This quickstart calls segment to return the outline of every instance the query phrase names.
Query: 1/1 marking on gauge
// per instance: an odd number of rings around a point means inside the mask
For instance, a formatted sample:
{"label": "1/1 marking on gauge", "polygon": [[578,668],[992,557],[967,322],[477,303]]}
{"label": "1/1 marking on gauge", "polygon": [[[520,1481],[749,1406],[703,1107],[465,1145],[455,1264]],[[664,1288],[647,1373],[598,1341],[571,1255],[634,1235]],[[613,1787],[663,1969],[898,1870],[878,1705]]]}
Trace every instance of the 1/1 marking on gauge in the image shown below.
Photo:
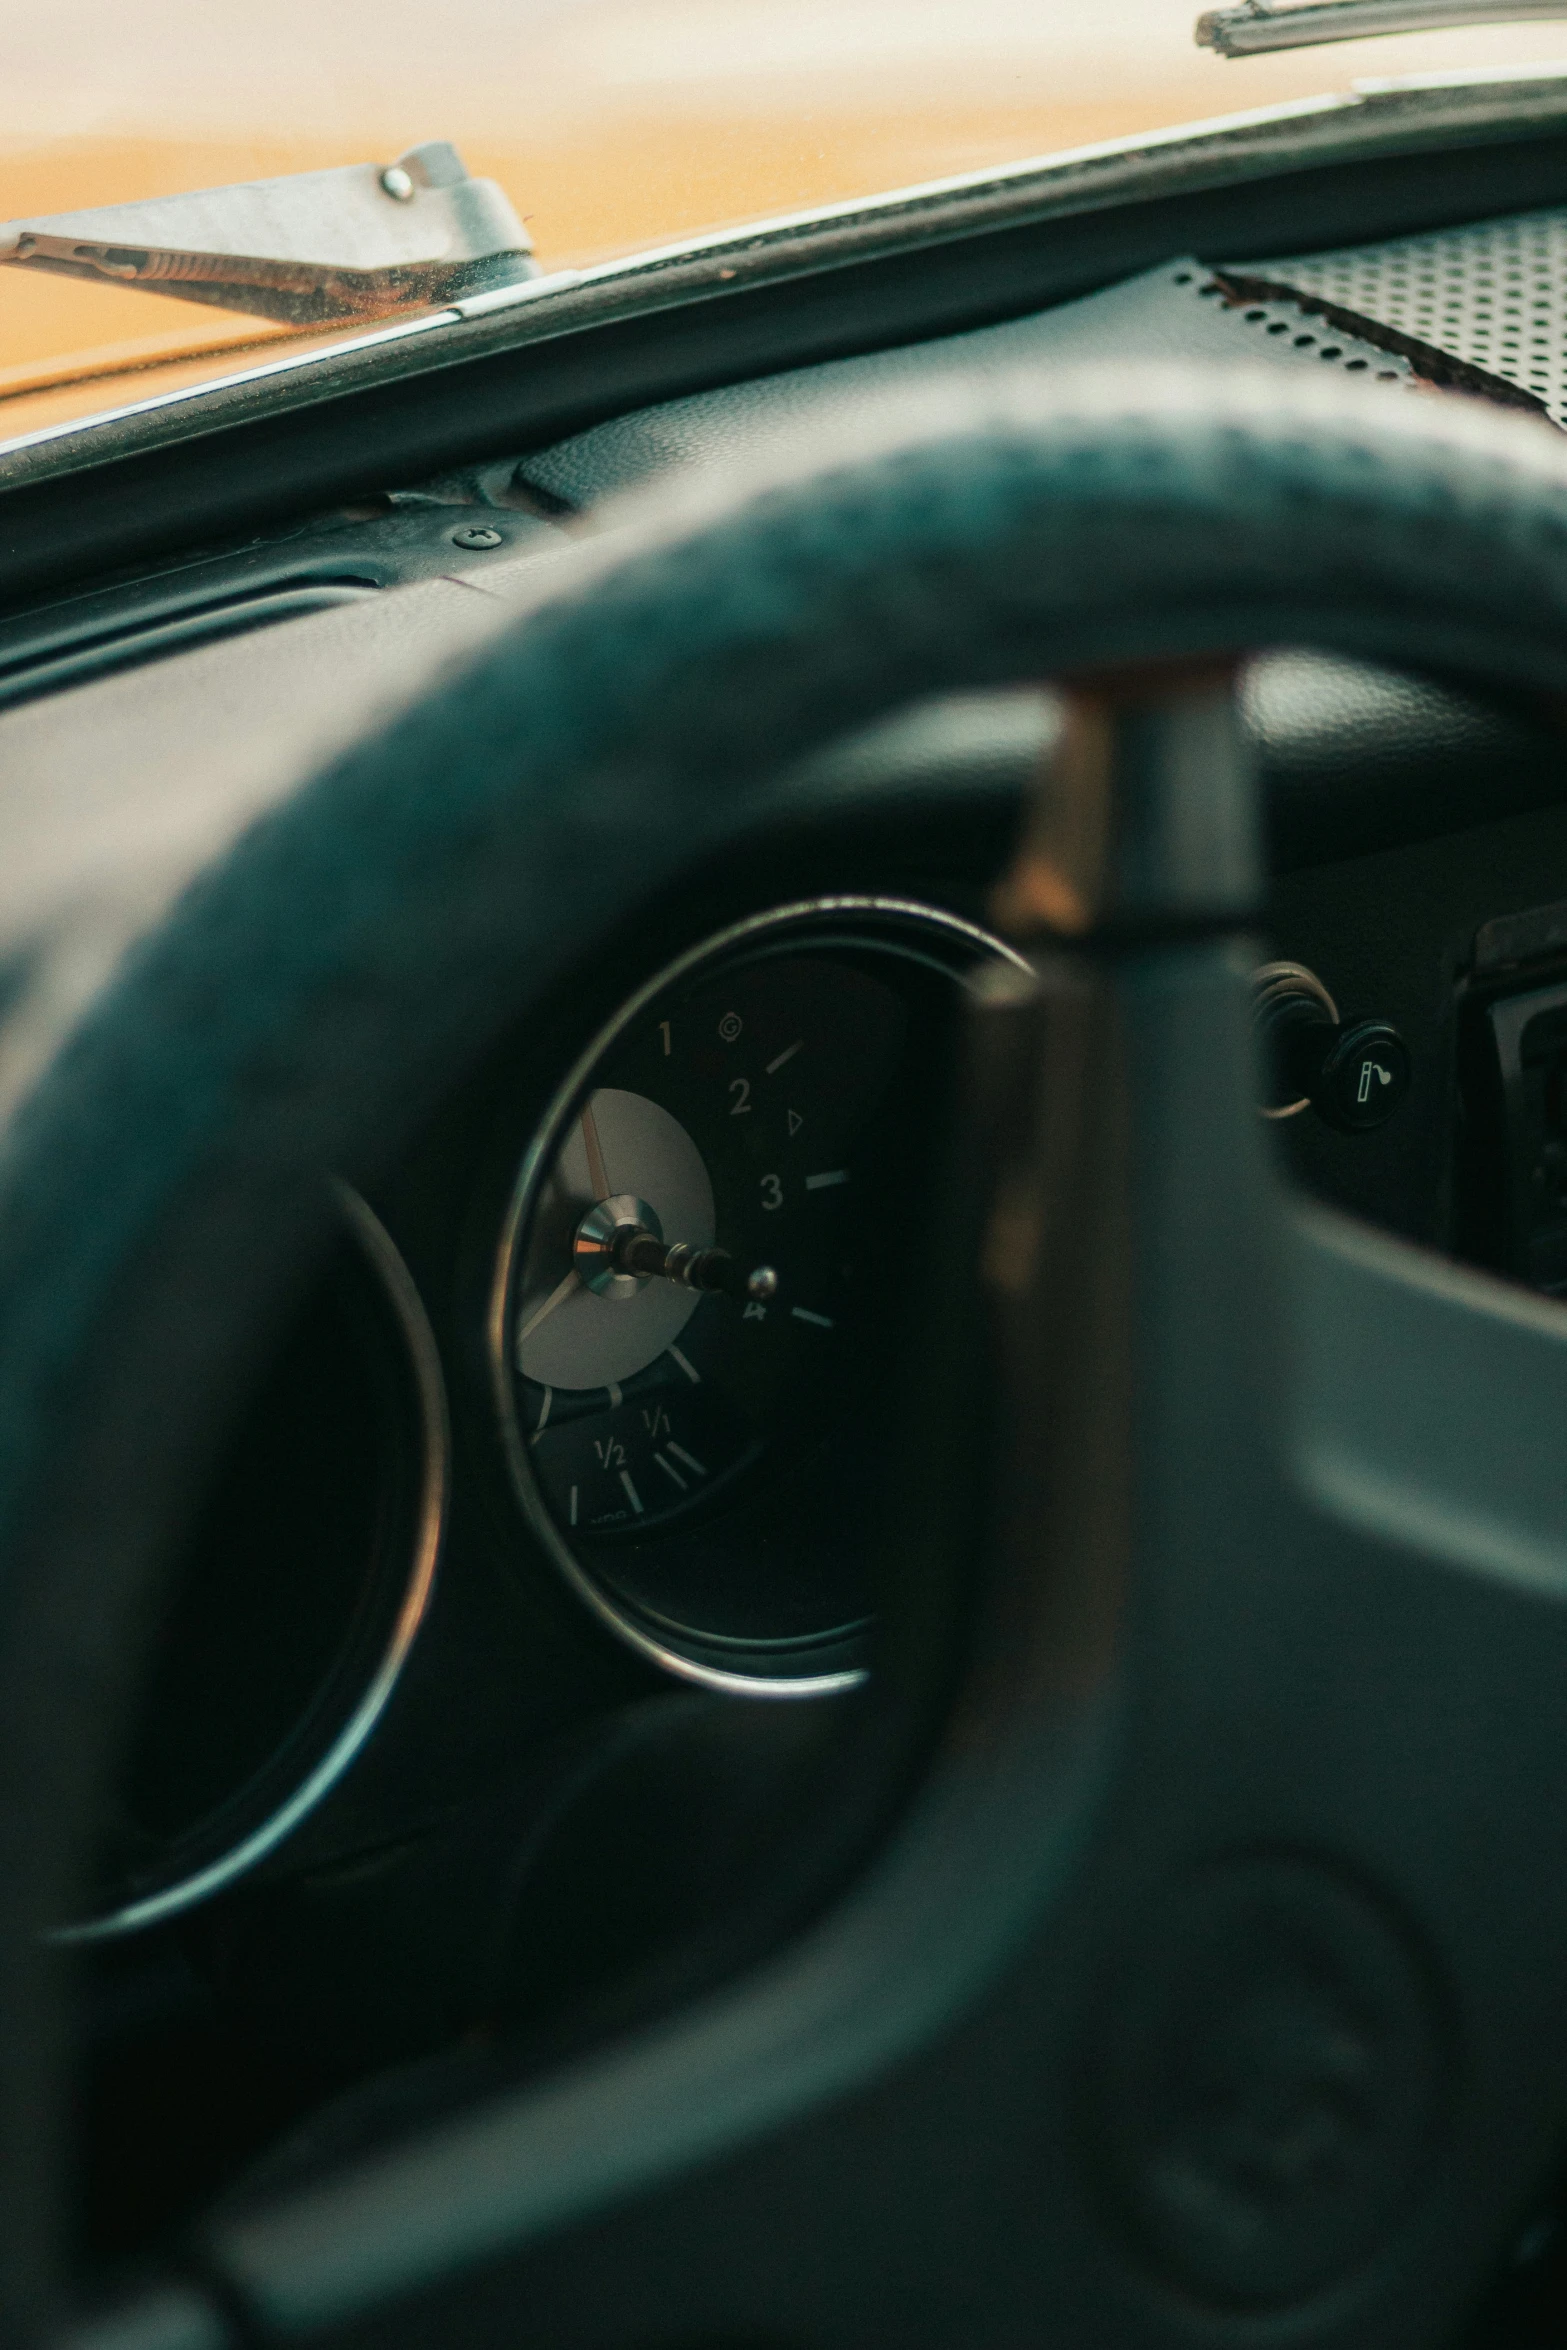
{"label": "1/1 marking on gauge", "polygon": [[666,1449],[695,1474],[704,1477],[708,1474],[704,1466],[678,1442],[670,1441]]}
{"label": "1/1 marking on gauge", "polygon": [[803,1039],[796,1041],[782,1051],[766,1065],[765,1073],[769,1076],[775,1074],[803,1049]]}
{"label": "1/1 marking on gauge", "polygon": [[688,1482],[665,1456],[663,1452],[655,1452],[653,1458],[664,1473],[682,1493],[689,1490]]}
{"label": "1/1 marking on gauge", "polygon": [[821,1190],[847,1184],[850,1179],[850,1170],[840,1169],[816,1173],[805,1178],[805,1188],[808,1192]]}

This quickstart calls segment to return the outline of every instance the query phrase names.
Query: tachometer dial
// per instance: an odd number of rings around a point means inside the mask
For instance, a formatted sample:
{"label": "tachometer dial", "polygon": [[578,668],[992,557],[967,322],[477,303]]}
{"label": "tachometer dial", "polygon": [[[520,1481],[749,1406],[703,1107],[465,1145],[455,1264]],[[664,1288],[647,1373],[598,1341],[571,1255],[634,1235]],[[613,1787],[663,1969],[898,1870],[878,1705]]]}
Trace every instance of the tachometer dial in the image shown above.
{"label": "tachometer dial", "polygon": [[868,1607],[865,1554],[896,1315],[888,1284],[901,1219],[912,1216],[938,1140],[928,1124],[928,1082],[937,1035],[966,973],[1006,950],[956,918],[889,901],[837,901],[777,911],[709,942],[640,993],[597,1040],[558,1099],[519,1176],[502,1252],[491,1331],[510,1455],[523,1506],[557,1562],[616,1629],[676,1672],[777,1694],[839,1685],[856,1674]]}
{"label": "tachometer dial", "polygon": [[273,1853],[335,1788],[378,1727],[429,1605],[445,1525],[449,1464],[446,1402],[438,1348],[414,1283],[392,1239],[362,1198],[338,1186],[343,1238],[241,1413],[168,1580],[149,1646],[145,1696],[126,1743],[102,1828],[88,1916],[59,1933],[64,1942],[102,1940],[161,1923],[228,1889]]}

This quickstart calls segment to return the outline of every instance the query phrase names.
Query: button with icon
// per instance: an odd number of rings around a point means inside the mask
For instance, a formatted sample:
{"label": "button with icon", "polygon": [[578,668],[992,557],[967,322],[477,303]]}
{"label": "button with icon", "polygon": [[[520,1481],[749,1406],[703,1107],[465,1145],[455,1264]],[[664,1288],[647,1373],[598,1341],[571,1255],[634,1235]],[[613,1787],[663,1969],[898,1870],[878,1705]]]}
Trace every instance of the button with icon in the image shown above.
{"label": "button with icon", "polygon": [[1331,1124],[1346,1132],[1364,1131],[1383,1124],[1401,1104],[1409,1089],[1413,1072],[1410,1051],[1398,1031],[1385,1021],[1370,1019],[1342,1028],[1322,1060],[1314,1082],[1307,1089],[1314,1107]]}
{"label": "button with icon", "polygon": [[1317,975],[1301,965],[1274,962],[1254,974],[1257,1019],[1263,1046],[1265,1113],[1274,1118],[1290,1117],[1310,1107],[1341,1133],[1367,1132],[1386,1123],[1405,1099],[1413,1078],[1412,1056],[1400,1033],[1388,1021],[1372,1018],[1342,1023],[1334,1000]]}

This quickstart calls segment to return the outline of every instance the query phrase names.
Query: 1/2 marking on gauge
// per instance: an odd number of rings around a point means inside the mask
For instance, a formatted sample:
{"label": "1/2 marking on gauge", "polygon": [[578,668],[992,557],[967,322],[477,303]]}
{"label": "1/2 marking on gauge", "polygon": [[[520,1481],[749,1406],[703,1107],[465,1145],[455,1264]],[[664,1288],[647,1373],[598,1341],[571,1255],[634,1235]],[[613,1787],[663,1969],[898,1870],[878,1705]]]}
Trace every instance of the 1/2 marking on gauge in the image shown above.
{"label": "1/2 marking on gauge", "polygon": [[643,1514],[643,1505],[629,1470],[621,1470],[619,1480],[636,1514]]}

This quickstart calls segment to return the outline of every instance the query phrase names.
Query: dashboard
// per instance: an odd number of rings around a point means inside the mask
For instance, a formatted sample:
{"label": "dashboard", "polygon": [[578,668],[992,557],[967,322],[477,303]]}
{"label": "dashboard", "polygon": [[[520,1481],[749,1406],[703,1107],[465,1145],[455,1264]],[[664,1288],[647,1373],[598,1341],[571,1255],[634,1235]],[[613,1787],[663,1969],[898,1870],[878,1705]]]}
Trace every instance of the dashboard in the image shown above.
{"label": "dashboard", "polygon": [[[168,1573],[151,1668],[81,1909],[55,1936],[73,1975],[91,2129],[83,2239],[100,2265],[139,2255],[217,2188],[306,2168],[432,2092],[430,2069],[503,2039],[515,2068],[544,2065],[672,2002],[748,1946],[726,1932],[771,1867],[770,1783],[730,1769],[722,1727],[734,1706],[771,1708],[790,1759],[874,1669],[880,1517],[922,1291],[943,1245],[932,1207],[949,1172],[953,1047],[971,1004],[1016,980],[996,889],[1060,715],[1045,690],[931,700],[802,767],[769,838],[737,845],[581,958],[568,983],[454,1082],[409,1147],[333,1177],[333,1246],[264,1349]],[[1177,257],[1026,317],[696,393],[84,586],[0,622],[0,764],[61,826],[135,779],[138,813],[121,843],[156,900],[211,817],[270,800],[503,623],[616,527],[616,499],[683,476],[697,483],[881,389],[939,398],[943,377],[1011,365],[1149,367],[1192,358],[1365,376],[1367,398],[1423,398],[1435,383],[1533,404],[1541,432],[1559,425],[1559,386],[1460,319],[1447,355],[1412,331],[1395,267],[1320,255],[1240,271]],[[1257,960],[1257,1110],[1293,1183],[1376,1226],[1549,1295],[1567,1295],[1567,784],[1558,711],[1286,647],[1247,666],[1240,707],[1264,784],[1272,884]],[[1432,269],[1474,275],[1507,240],[1495,222],[1431,237]],[[697,1977],[681,1971],[694,1925],[710,1939]]]}

